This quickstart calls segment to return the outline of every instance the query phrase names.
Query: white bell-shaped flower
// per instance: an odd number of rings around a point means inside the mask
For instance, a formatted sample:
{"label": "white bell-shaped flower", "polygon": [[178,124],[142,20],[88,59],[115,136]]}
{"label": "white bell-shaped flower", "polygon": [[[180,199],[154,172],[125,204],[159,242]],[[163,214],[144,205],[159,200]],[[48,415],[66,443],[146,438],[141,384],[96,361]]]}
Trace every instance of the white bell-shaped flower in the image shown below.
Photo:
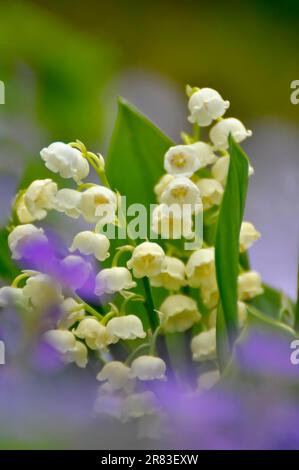
{"label": "white bell-shaped flower", "polygon": [[243,221],[241,225],[240,234],[240,252],[243,252],[249,249],[255,241],[259,239],[261,235],[255,228],[253,224],[249,222]]}
{"label": "white bell-shaped flower", "polygon": [[54,203],[54,208],[59,212],[61,212],[72,218],[78,218],[81,214],[81,210],[80,208],[82,193],[73,189],[65,188],[58,191],[55,198]]}
{"label": "white bell-shaped flower", "polygon": [[235,141],[239,143],[243,141],[248,137],[252,136],[252,131],[246,129],[242,122],[235,118],[227,118],[220,121],[214,125],[210,131],[210,138],[215,147],[222,150],[226,150],[229,146],[228,141],[228,137],[230,133]]}
{"label": "white bell-shaped flower", "polygon": [[167,204],[160,204],[153,209],[152,216],[152,225],[151,227],[153,232],[160,235],[164,239],[179,239],[183,238],[190,239],[194,237],[194,233],[192,229],[193,225],[192,216],[191,211],[185,208],[178,205],[169,207]]}
{"label": "white bell-shaped flower", "polygon": [[164,159],[164,167],[167,172],[172,175],[189,177],[199,169],[214,162],[216,158],[211,147],[207,144],[203,142],[197,142],[189,145],[179,145],[171,147],[166,153]]}
{"label": "white bell-shaped flower", "polygon": [[67,364],[73,362],[75,362],[78,366],[82,368],[86,367],[88,359],[88,354],[86,346],[82,343],[76,340],[75,336],[69,330],[50,330],[45,333],[44,336],[45,341],[47,342],[55,349],[61,354],[61,359]]}
{"label": "white bell-shaped flower", "polygon": [[212,309],[216,307],[218,303],[219,297],[218,284],[217,286],[216,273],[214,269],[211,274],[208,276],[203,278],[200,285],[200,292],[203,302],[208,309]]}
{"label": "white bell-shaped flower", "polygon": [[200,192],[204,210],[208,210],[210,208],[215,205],[220,205],[224,191],[224,190],[220,182],[215,179],[211,178],[204,178],[199,180],[196,184]]}
{"label": "white bell-shaped flower", "polygon": [[203,279],[207,278],[213,274],[215,270],[215,264],[214,247],[209,247],[207,248],[202,248],[193,252],[188,261],[186,265],[186,273],[190,287],[199,287],[202,283]]}
{"label": "white bell-shaped flower", "polygon": [[17,197],[17,202],[15,208],[19,221],[24,224],[37,220],[41,220],[47,216],[47,211],[53,208],[54,204],[55,196],[57,192],[57,184],[50,179],[45,179],[43,180],[37,180],[33,181],[19,199]]}
{"label": "white bell-shaped flower", "polygon": [[123,421],[128,421],[126,420],[140,418],[146,415],[151,415],[157,412],[157,401],[155,395],[150,391],[144,391],[146,392],[136,393],[132,394],[127,397],[126,398],[123,403],[122,413]]}
{"label": "white bell-shaped flower", "polygon": [[21,308],[25,308],[28,306],[28,302],[24,295],[23,289],[22,288],[7,286],[5,286],[0,288],[0,307],[8,307],[6,306]]}
{"label": "white bell-shaped flower", "polygon": [[[229,155],[224,155],[226,156],[219,157],[215,163],[212,167],[211,172],[213,177],[223,185],[225,185],[227,178],[229,167]],[[253,175],[254,173],[254,169],[250,164],[248,170],[248,175],[249,177]]]}
{"label": "white bell-shaped flower", "polygon": [[216,385],[220,378],[220,374],[219,370],[213,370],[202,373],[198,379],[197,384],[197,388],[199,392],[203,392],[209,390]]}
{"label": "white bell-shaped flower", "polygon": [[40,154],[45,163],[46,167],[52,172],[60,174],[61,177],[66,178],[73,178],[75,182],[79,184],[89,173],[89,165],[87,161],[79,150],[70,146],[70,145],[60,142],[55,142],[41,150]]}
{"label": "white bell-shaped flower", "polygon": [[96,284],[95,293],[100,296],[106,293],[111,294],[136,287],[136,282],[132,280],[132,275],[128,269],[124,267],[114,267],[101,270],[96,277]]}
{"label": "white bell-shaped flower", "polygon": [[165,261],[160,274],[151,278],[151,285],[155,287],[163,287],[166,289],[175,291],[179,289],[186,284],[185,273],[185,266],[183,262],[179,259],[174,257],[165,256]]}
{"label": "white bell-shaped flower", "polygon": [[40,273],[35,275],[28,278],[25,285],[23,289],[24,297],[35,307],[41,309],[46,309],[54,305],[60,304],[63,298],[61,286],[51,277],[45,274]]}
{"label": "white bell-shaped flower", "polygon": [[167,297],[161,305],[159,310],[159,314],[161,325],[166,332],[182,332],[188,329],[196,323],[200,321],[201,317],[196,302],[191,298],[184,295],[177,294]]}
{"label": "white bell-shaped flower", "polygon": [[67,329],[74,325],[78,321],[82,319],[85,315],[85,311],[83,305],[78,303],[76,300],[70,297],[64,299],[60,306],[61,316],[58,322],[58,327],[62,329]]}
{"label": "white bell-shaped flower", "polygon": [[162,194],[168,186],[170,182],[174,180],[175,176],[168,174],[164,174],[159,180],[157,184],[154,187],[154,191],[157,197],[157,198],[159,202]]}
{"label": "white bell-shaped flower", "polygon": [[88,360],[88,351],[86,347],[82,342],[78,341],[76,341],[75,346],[74,348],[66,352],[63,357],[65,363],[67,364],[72,362],[76,363],[78,367],[83,368],[85,368],[87,364]]}
{"label": "white bell-shaped flower", "polygon": [[25,246],[29,243],[38,243],[47,242],[47,238],[42,228],[38,228],[31,224],[25,224],[23,225],[19,225],[14,228],[8,237],[8,243],[13,259],[18,259],[22,258],[23,254],[23,250]]}
{"label": "white bell-shaped flower", "polygon": [[165,254],[163,250],[157,243],[147,242],[143,242],[134,249],[131,259],[127,263],[127,268],[133,270],[133,275],[137,278],[141,278],[145,276],[150,277],[156,276],[160,273],[164,263],[165,258]]}
{"label": "white bell-shaped flower", "polygon": [[192,339],[191,344],[192,357],[194,361],[200,362],[209,361],[215,360],[217,358],[216,345],[216,328],[209,329],[211,330],[201,332]]}
{"label": "white bell-shaped flower", "polygon": [[89,188],[82,193],[81,199],[81,203],[80,207],[83,216],[87,222],[95,223],[100,221],[104,224],[105,223],[113,223],[115,220],[115,214],[117,206],[117,197],[115,193],[107,187],[95,185]]}
{"label": "white bell-shaped flower", "polygon": [[190,115],[188,118],[189,122],[196,123],[200,126],[206,126],[211,125],[212,121],[222,116],[229,107],[229,101],[225,101],[217,91],[213,89],[209,88],[203,88],[194,92],[190,97],[188,105],[190,111]]}
{"label": "white bell-shaped flower", "polygon": [[153,356],[148,355],[144,355],[138,357],[132,362],[130,376],[133,378],[137,378],[142,381],[153,380],[166,380],[165,372],[166,374],[166,364],[161,358]]}
{"label": "white bell-shaped flower", "polygon": [[92,265],[82,257],[78,255],[68,255],[60,261],[61,274],[62,274],[65,284],[72,289],[76,290],[82,287],[86,283],[92,272]]}
{"label": "white bell-shaped flower", "polygon": [[110,242],[108,238],[104,234],[97,233],[90,231],[84,231],[77,234],[74,238],[71,246],[69,249],[70,252],[78,251],[83,254],[89,255],[93,254],[98,261],[103,261],[109,257],[109,252]]}
{"label": "white bell-shaped flower", "polygon": [[126,315],[112,318],[107,324],[107,331],[110,336],[125,340],[130,340],[138,338],[144,338],[146,335],[141,320],[135,315]]}
{"label": "white bell-shaped flower", "polygon": [[177,177],[171,182],[161,196],[161,202],[166,204],[170,206],[177,205],[189,207],[191,213],[196,213],[200,212],[202,208],[202,204],[199,190],[195,184],[188,178],[184,177]]}
{"label": "white bell-shaped flower", "polygon": [[111,361],[104,365],[103,367],[96,377],[98,381],[105,382],[105,390],[111,392],[123,389],[127,391],[131,390],[133,382],[130,376],[130,367],[119,361]]}
{"label": "white bell-shaped flower", "polygon": [[102,325],[99,321],[94,318],[89,318],[82,319],[74,332],[74,334],[79,338],[84,339],[86,343],[91,349],[95,350],[106,349],[108,345],[117,342],[117,338],[110,334],[106,326]]}
{"label": "white bell-shaped flower", "polygon": [[248,300],[263,293],[262,281],[260,274],[254,271],[248,271],[243,273],[238,276],[238,296],[240,300]]}

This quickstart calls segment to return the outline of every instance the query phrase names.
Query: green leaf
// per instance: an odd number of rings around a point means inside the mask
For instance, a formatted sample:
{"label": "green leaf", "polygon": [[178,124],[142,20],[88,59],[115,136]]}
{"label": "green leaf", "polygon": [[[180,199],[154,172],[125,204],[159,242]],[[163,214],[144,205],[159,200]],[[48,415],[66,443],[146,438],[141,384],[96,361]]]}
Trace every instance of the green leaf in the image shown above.
{"label": "green leaf", "polygon": [[[230,162],[226,186],[220,210],[217,226],[215,248],[215,259],[217,280],[223,314],[223,320],[221,317],[216,325],[222,330],[217,335],[218,343],[217,348],[219,352],[224,351],[231,350],[238,331],[237,290],[237,280],[239,269],[239,237],[241,224],[243,217],[245,203],[248,183],[248,158],[237,143],[229,135],[229,146]],[[228,339],[229,345],[218,344]]]}
{"label": "green leaf", "polygon": [[7,281],[11,281],[15,278],[18,273],[17,267],[16,267],[11,258],[10,249],[9,251],[7,239],[8,237],[8,232],[5,228],[1,228],[0,233],[0,244],[1,248],[0,253],[0,278],[1,278]]}
{"label": "green leaf", "polygon": [[123,99],[119,99],[118,104],[118,113],[111,141],[106,164],[107,175],[112,187],[117,188],[119,192],[127,197],[127,204],[139,203],[146,205],[155,202],[153,188],[163,173],[163,157],[168,148],[174,143],[165,135],[150,121],[128,102]]}
{"label": "green leaf", "polygon": [[266,315],[277,320],[282,306],[282,295],[281,291],[279,291],[264,283],[263,285],[264,293],[253,299],[250,303],[252,305],[256,308],[261,311]]}

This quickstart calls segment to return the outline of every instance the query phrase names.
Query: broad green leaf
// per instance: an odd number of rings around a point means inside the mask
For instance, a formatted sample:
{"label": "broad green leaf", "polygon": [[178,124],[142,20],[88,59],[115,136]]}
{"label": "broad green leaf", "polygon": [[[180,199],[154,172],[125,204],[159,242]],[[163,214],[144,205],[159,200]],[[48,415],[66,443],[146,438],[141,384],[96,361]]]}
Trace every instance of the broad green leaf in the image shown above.
{"label": "broad green leaf", "polygon": [[112,187],[117,189],[120,193],[126,196],[128,204],[139,203],[146,205],[155,202],[153,188],[163,173],[163,157],[168,148],[174,143],[165,135],[150,121],[128,102],[123,99],[119,99],[118,104],[118,114],[108,153],[106,168],[108,177]]}
{"label": "broad green leaf", "polygon": [[226,186],[221,206],[218,220],[216,233],[215,254],[216,272],[221,304],[224,318],[217,321],[217,327],[218,351],[228,350],[228,346],[221,345],[219,342],[229,340],[230,351],[237,334],[238,328],[237,295],[237,280],[239,268],[239,238],[240,228],[243,216],[248,182],[248,158],[237,143],[229,135],[229,146],[230,162]]}

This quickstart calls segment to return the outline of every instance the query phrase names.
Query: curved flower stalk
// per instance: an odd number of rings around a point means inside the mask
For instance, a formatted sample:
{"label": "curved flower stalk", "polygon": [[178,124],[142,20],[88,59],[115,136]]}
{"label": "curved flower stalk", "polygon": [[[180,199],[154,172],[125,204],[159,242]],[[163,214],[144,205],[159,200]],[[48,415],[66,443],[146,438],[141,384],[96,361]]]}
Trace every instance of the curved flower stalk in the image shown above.
{"label": "curved flower stalk", "polygon": [[[189,251],[182,249],[182,241],[196,239],[193,229],[197,215],[203,212],[204,222],[216,224],[226,187],[230,157],[227,151],[229,135],[240,143],[252,134],[238,119],[223,117],[230,104],[215,90],[188,87],[190,121],[193,125],[193,133],[182,135],[182,142],[167,149],[164,158],[164,173],[153,188],[158,204],[153,212],[152,229],[158,238],[137,240],[128,232],[124,244],[115,248],[109,238],[107,227],[116,226],[126,228],[125,216],[121,211],[118,188],[113,188],[108,180],[102,155],[90,152],[80,140],[69,144],[55,142],[41,150],[41,157],[49,170],[73,181],[74,188],[59,188],[50,178],[34,181],[17,195],[13,206],[14,224],[9,229],[8,243],[13,259],[22,262],[29,246],[48,241],[46,232],[34,223],[46,218],[49,211],[57,211],[71,218],[81,218],[93,226],[76,234],[66,253],[57,258],[55,268],[49,273],[30,265],[10,286],[0,288],[0,307],[9,305],[42,315],[42,311],[57,306],[60,314],[43,333],[45,340],[58,352],[65,363],[73,362],[80,367],[86,367],[91,354],[96,355],[99,361],[97,380],[101,383],[95,410],[123,421],[146,419],[146,428],[152,433],[151,423],[163,420],[163,411],[154,392],[146,390],[147,383],[168,380],[172,366],[172,351],[166,347],[166,339],[173,334],[182,335],[188,342],[190,362],[184,365],[198,375],[199,390],[206,389],[215,384],[220,375],[216,347],[216,314],[219,298],[215,264],[215,237],[205,234],[195,250]],[[238,280],[238,324],[239,332],[246,325],[249,302],[264,291],[260,274],[250,270],[245,271],[240,266]],[[243,221],[240,233],[239,251],[244,254],[261,235],[251,222]],[[80,289],[91,278],[93,302],[85,298]],[[208,141],[200,140],[200,126],[211,126]],[[85,181],[92,167],[99,178],[99,185]],[[92,264],[97,266],[97,273],[93,277]],[[154,299],[159,291],[159,303]],[[179,210],[187,205],[188,211]],[[106,263],[102,269],[98,263]],[[180,380],[176,370],[174,376]],[[179,226],[185,229],[180,233]]]}

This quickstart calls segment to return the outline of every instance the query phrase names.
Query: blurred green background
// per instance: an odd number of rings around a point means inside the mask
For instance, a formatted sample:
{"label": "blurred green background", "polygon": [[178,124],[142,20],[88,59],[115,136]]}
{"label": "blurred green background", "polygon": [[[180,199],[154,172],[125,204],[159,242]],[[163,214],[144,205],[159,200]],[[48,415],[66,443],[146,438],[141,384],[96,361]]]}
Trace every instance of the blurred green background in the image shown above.
{"label": "blurred green background", "polygon": [[[299,5],[298,0],[272,1],[253,0],[235,1],[158,1],[112,0],[107,2],[92,0],[83,1],[6,1],[0,3],[0,78],[6,85],[6,103],[0,106],[0,176],[1,194],[0,223],[4,224],[9,214],[9,202],[24,172],[23,183],[44,175],[44,169],[38,157],[39,149],[54,140],[83,140],[92,149],[105,152],[110,136],[116,109],[116,97],[121,94],[132,101],[173,138],[177,138],[181,129],[187,127],[187,113],[184,89],[186,84],[215,87],[232,104],[228,114],[240,117],[255,134],[245,146],[255,166],[256,174],[252,180],[247,212],[263,233],[263,239],[253,251],[253,258],[267,281],[283,287],[294,296],[296,272],[296,254],[299,232],[298,217],[299,207],[297,190],[298,184],[299,107],[290,103],[290,82],[299,78],[298,55]],[[281,254],[281,239],[286,240],[291,251],[288,256]],[[273,250],[277,256],[273,266]],[[269,202],[274,210],[268,210]]]}

